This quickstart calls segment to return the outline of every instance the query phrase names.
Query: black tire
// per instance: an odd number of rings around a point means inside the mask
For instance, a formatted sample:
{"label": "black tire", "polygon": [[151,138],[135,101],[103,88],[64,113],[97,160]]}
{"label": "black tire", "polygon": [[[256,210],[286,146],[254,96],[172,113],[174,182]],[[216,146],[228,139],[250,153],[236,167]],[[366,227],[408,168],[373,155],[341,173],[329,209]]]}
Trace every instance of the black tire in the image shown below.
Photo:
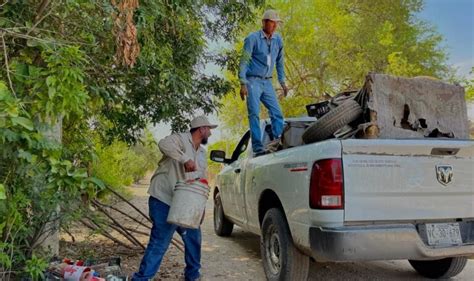
{"label": "black tire", "polygon": [[306,144],[324,140],[330,138],[335,132],[343,127],[348,124],[356,120],[362,112],[361,107],[355,100],[351,99],[344,102],[340,105],[327,113],[308,127],[301,137]]}
{"label": "black tire", "polygon": [[233,228],[234,224],[228,220],[225,216],[221,199],[219,193],[217,193],[214,200],[214,230],[216,234],[216,235],[224,237],[230,236],[233,230]]}
{"label": "black tire", "polygon": [[451,257],[443,259],[435,260],[421,260],[423,261],[415,260],[409,260],[409,262],[414,269],[421,275],[428,278],[435,279],[445,279],[453,277],[459,274],[463,270],[467,263],[467,257]]}
{"label": "black tire", "polygon": [[307,280],[309,272],[310,258],[301,253],[294,245],[287,222],[281,210],[272,207],[265,215],[262,225],[262,231],[260,247],[263,264],[267,280],[274,281]]}

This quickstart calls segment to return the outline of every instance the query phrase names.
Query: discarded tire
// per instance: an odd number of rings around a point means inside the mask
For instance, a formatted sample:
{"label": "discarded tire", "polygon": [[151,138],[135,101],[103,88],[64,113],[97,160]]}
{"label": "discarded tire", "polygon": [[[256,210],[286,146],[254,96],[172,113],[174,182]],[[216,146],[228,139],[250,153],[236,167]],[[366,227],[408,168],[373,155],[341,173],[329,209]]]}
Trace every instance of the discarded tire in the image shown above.
{"label": "discarded tire", "polygon": [[360,105],[356,101],[351,99],[346,101],[337,107],[333,109],[316,121],[303,133],[302,138],[306,144],[315,142],[327,139],[331,137],[335,132],[343,127],[348,124],[356,120],[362,112]]}

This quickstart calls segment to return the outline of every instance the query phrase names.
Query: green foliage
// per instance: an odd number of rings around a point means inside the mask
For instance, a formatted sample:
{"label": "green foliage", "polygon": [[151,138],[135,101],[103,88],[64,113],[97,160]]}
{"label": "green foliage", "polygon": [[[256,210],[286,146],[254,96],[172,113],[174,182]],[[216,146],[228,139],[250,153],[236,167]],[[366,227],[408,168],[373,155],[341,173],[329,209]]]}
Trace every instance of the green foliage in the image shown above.
{"label": "green foliage", "polygon": [[116,141],[109,145],[103,145],[98,142],[96,145],[97,160],[92,166],[92,175],[103,180],[105,184],[117,190],[136,182],[145,176],[146,172],[156,168],[160,155],[157,145],[150,132],[147,131],[141,142],[131,147],[124,142]]}
{"label": "green foliage", "polygon": [[97,163],[93,167],[92,173],[97,177],[103,180],[105,184],[115,188],[120,188],[124,186],[130,185],[132,182],[132,177],[129,173],[125,168],[125,163],[128,159],[127,158],[127,154],[129,154],[128,148],[126,144],[122,142],[117,141],[108,146],[102,147],[99,143],[96,148],[97,158]]}
{"label": "green foliage", "polygon": [[[232,140],[228,139],[230,140],[221,140],[213,143],[208,146],[208,151],[209,155],[212,150],[221,150],[226,152],[226,158],[230,158],[239,140],[239,139]],[[214,178],[220,171],[222,168],[222,163],[212,162],[208,156],[208,174],[210,175],[210,179]]]}
{"label": "green foliage", "polygon": [[32,280],[44,280],[44,270],[48,267],[48,263],[46,262],[42,259],[37,257],[38,256],[33,255],[30,260],[26,261],[25,270],[25,272],[29,274],[30,277],[31,275]]}
{"label": "green foliage", "polygon": [[84,57],[84,53],[76,46],[69,46],[56,49],[46,49],[41,54],[46,66],[45,68],[36,68],[32,66],[27,66],[30,68],[31,78],[27,76],[28,81],[34,81],[31,91],[38,94],[37,100],[38,112],[43,113],[45,117],[53,115],[59,112],[64,113],[66,119],[71,114],[75,114],[82,115],[88,98],[88,94],[85,89],[84,80],[85,73],[81,66],[85,62]]}
{"label": "green foliage", "polygon": [[157,143],[154,137],[150,131],[146,130],[145,133],[140,142],[133,146],[131,149],[136,157],[140,160],[141,165],[137,165],[127,164],[130,166],[130,170],[134,169],[135,172],[132,173],[134,182],[138,182],[144,176],[146,172],[156,169],[158,163],[161,158],[161,154],[158,147]]}
{"label": "green foliage", "polygon": [[243,23],[253,16],[252,8],[263,4],[261,0],[239,1],[166,1],[142,0],[134,15],[141,51],[136,65],[132,68],[120,67],[115,60],[116,36],[113,32],[114,16],[119,11],[109,0],[92,1],[74,0],[40,0],[4,1],[0,9],[0,134],[0,234],[2,238],[0,246],[0,269],[6,271],[25,272],[34,279],[39,279],[43,261],[49,256],[38,247],[41,235],[48,231],[44,226],[57,221],[64,227],[88,205],[82,205],[82,198],[93,198],[104,185],[99,177],[116,187],[138,179],[157,162],[157,151],[147,136],[144,143],[130,147],[124,144],[136,144],[140,139],[147,124],[169,120],[176,130],[184,127],[193,112],[198,109],[208,113],[216,108],[214,101],[230,90],[230,84],[221,77],[206,75],[203,71],[203,63],[216,60],[215,56],[205,53],[206,35],[214,39],[232,40]]}
{"label": "green foliage", "polygon": [[[304,0],[284,1],[277,0],[266,2],[270,6],[278,10],[285,23],[278,28],[283,37],[285,49],[285,67],[290,94],[288,98],[281,101],[282,109],[285,117],[293,117],[305,114],[304,105],[326,99],[327,95],[333,95],[344,90],[360,88],[369,72],[387,73],[402,76],[416,76],[423,75],[446,79],[453,73],[446,65],[447,53],[441,46],[443,38],[433,27],[417,18],[417,13],[423,9],[423,0],[394,1],[390,0],[371,1],[347,0],[333,0],[311,1]],[[222,98],[222,122],[232,131],[241,133],[247,119],[238,118],[247,115],[245,106],[238,97],[238,86],[229,93],[230,97]],[[233,74],[237,73],[237,60],[242,44],[238,42],[235,46],[236,52],[229,52],[230,58],[226,58],[221,61]],[[250,32],[260,29],[260,20],[250,21],[241,34],[241,40]],[[262,119],[267,117],[266,111],[262,110]]]}
{"label": "green foliage", "polygon": [[5,193],[6,191],[5,186],[2,184],[0,184],[0,200],[5,200],[6,198],[6,193]]}
{"label": "green foliage", "polygon": [[[103,184],[97,179],[88,176],[85,165],[75,164],[65,158],[66,153],[62,146],[44,135],[46,125],[33,120],[26,110],[26,105],[9,93],[4,82],[0,81],[0,136],[0,144],[2,148],[0,156],[0,180],[1,184],[0,197],[0,234],[2,238],[0,261],[0,268],[17,270],[22,269],[24,264],[27,273],[34,279],[41,280],[41,272],[44,268],[44,259],[38,258],[33,253],[40,253],[43,257],[47,256],[39,246],[42,236],[54,230],[50,228],[52,222],[67,222],[69,209],[72,214],[75,208],[79,208],[77,202],[81,195],[94,196]],[[58,213],[58,209],[65,210],[65,216]]]}
{"label": "green foliage", "polygon": [[[219,118],[223,124],[224,129],[227,129],[227,133],[231,136],[237,137],[245,132],[249,127],[249,123],[248,123],[246,102],[242,101],[238,92],[240,90],[236,87],[235,90],[226,95],[222,98],[220,100],[221,105]],[[236,78],[232,78],[236,80]]]}
{"label": "green foliage", "polygon": [[467,100],[469,101],[473,101],[474,99],[474,67],[473,67],[470,72],[471,78],[466,80],[464,83],[465,91],[465,95]]}
{"label": "green foliage", "polygon": [[[90,117],[102,115],[106,118],[96,118],[97,124],[111,139],[118,137],[129,143],[136,141],[147,124],[168,121],[172,123],[174,129],[182,129],[186,125],[191,112],[198,109],[208,113],[214,109],[213,97],[219,97],[229,90],[229,85],[224,79],[202,73],[204,63],[213,61],[217,57],[205,53],[206,35],[214,39],[222,38],[232,40],[243,23],[253,17],[252,8],[264,4],[261,0],[241,1],[141,1],[134,15],[141,51],[134,69],[117,66],[114,57],[116,45],[113,30],[115,8],[110,1],[33,1],[31,0],[7,2],[0,11],[0,32],[5,40],[13,78],[14,89],[18,96],[33,102],[41,113],[46,115],[64,108],[66,117],[72,113],[87,113]],[[6,77],[6,69],[0,69],[1,77]],[[86,101],[91,102],[85,107],[81,107]],[[5,63],[1,55],[0,62]]]}

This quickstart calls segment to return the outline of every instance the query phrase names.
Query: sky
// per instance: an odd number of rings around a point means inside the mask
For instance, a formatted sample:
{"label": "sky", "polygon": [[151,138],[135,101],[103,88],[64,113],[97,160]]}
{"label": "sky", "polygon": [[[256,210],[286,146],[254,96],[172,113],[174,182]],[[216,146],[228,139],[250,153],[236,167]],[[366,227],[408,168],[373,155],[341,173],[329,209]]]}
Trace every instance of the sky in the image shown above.
{"label": "sky", "polygon": [[445,39],[444,46],[447,48],[449,55],[448,63],[458,69],[458,74],[468,76],[471,69],[474,65],[474,0],[425,0],[425,5],[424,9],[419,15],[420,18],[429,22],[442,34]]}
{"label": "sky", "polygon": [[[448,64],[456,68],[458,76],[473,77],[469,72],[474,65],[474,0],[425,0],[424,10],[419,13],[419,18],[426,21],[435,27],[438,32],[444,37],[444,42],[442,46],[446,48],[449,55]],[[160,124],[150,128],[156,139],[160,139],[170,134],[170,126],[166,124]],[[209,138],[209,144],[219,140],[222,134],[219,128],[213,131],[213,135]],[[219,68],[214,65],[207,65],[205,72],[219,74]],[[474,120],[474,104],[468,104],[468,114],[471,120]],[[228,46],[224,44],[209,43],[210,48],[222,48]],[[218,123],[218,117],[214,114],[208,117],[213,122]]]}

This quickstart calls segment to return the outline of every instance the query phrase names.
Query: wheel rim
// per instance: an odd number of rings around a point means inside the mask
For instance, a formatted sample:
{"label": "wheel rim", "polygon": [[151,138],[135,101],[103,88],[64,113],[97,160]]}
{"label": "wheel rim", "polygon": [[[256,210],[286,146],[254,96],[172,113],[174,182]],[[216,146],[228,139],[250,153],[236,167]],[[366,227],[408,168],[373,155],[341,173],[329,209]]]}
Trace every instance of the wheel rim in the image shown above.
{"label": "wheel rim", "polygon": [[265,242],[266,257],[267,263],[272,274],[276,275],[280,272],[281,266],[281,246],[279,236],[277,231],[274,226],[269,231],[267,235],[267,238]]}
{"label": "wheel rim", "polygon": [[222,218],[221,220],[220,204],[219,200],[216,198],[215,202],[214,213],[214,225],[216,230],[220,227]]}

